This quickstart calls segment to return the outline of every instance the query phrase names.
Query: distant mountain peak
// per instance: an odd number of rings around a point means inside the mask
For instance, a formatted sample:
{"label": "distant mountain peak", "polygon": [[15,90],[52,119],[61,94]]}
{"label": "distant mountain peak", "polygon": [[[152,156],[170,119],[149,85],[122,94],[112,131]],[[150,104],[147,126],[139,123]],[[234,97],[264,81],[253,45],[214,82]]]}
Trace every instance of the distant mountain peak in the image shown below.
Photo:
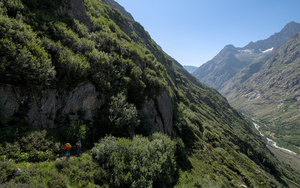
{"label": "distant mountain peak", "polygon": [[295,22],[296,21],[292,21],[288,23],[287,23],[283,29],[289,28],[292,27],[296,27],[300,24]]}
{"label": "distant mountain peak", "polygon": [[229,50],[234,50],[235,48],[235,46],[231,44],[227,45],[223,48]]}
{"label": "distant mountain peak", "polygon": [[230,52],[236,53],[237,51],[237,49],[234,45],[230,44],[228,45],[227,45],[221,50],[220,54],[222,54]]}
{"label": "distant mountain peak", "polygon": [[300,24],[295,22],[296,21],[292,21],[285,25],[283,29],[280,32],[276,33],[275,33],[268,38],[263,40],[259,40],[255,42],[255,43],[251,41],[250,43],[242,48],[243,50],[248,49],[254,49],[254,52],[257,53],[261,53],[265,51],[274,47],[274,49],[277,49],[287,41],[289,37],[290,37],[294,34],[300,31]]}

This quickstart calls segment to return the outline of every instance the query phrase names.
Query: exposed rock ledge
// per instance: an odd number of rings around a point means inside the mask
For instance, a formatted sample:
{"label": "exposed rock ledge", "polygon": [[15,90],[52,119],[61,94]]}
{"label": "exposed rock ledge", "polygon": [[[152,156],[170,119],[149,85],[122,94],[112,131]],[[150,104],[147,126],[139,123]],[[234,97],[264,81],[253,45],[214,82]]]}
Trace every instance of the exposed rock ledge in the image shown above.
{"label": "exposed rock ledge", "polygon": [[[7,118],[15,114],[20,113],[25,115],[25,119],[27,123],[36,127],[41,127],[56,128],[58,125],[55,120],[58,119],[62,120],[68,118],[76,121],[82,119],[93,121],[98,110],[105,102],[99,99],[99,94],[93,84],[89,83],[81,83],[71,91],[51,89],[43,91],[44,95],[40,96],[26,93],[24,88],[7,84],[0,84],[0,106],[4,108],[4,116]],[[162,94],[152,99],[147,100],[144,110],[146,112],[150,115],[154,126],[152,132],[161,132],[167,134],[173,134],[173,113],[172,102],[167,90],[167,88]]]}
{"label": "exposed rock ledge", "polygon": [[27,123],[36,127],[45,127],[54,128],[58,126],[55,123],[55,118],[59,117],[68,117],[72,120],[78,120],[79,116],[78,112],[83,111],[84,115],[83,119],[93,121],[93,116],[103,103],[103,101],[101,101],[97,98],[98,94],[93,84],[80,84],[73,90],[68,92],[64,90],[47,90],[43,96],[35,96],[31,94],[24,94],[26,93],[23,88],[9,85],[7,84],[1,84],[0,87],[0,105],[4,107],[4,114],[5,118],[11,116],[20,111],[26,113],[25,118]]}

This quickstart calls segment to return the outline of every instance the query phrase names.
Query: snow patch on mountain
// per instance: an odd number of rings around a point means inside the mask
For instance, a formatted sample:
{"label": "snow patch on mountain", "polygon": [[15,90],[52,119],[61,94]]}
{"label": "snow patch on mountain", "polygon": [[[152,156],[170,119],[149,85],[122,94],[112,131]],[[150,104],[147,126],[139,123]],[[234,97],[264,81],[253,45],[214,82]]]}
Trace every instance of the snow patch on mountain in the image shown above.
{"label": "snow patch on mountain", "polygon": [[253,54],[254,53],[254,49],[245,49],[243,50],[237,50],[241,53],[246,53]]}
{"label": "snow patch on mountain", "polygon": [[264,51],[260,50],[263,54],[264,53],[270,52],[274,50],[274,47],[271,48]]}

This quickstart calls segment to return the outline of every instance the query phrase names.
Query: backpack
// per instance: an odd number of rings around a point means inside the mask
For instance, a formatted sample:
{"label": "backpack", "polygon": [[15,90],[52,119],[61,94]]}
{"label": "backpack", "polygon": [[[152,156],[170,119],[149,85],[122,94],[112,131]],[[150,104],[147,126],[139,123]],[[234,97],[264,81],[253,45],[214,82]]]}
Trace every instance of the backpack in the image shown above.
{"label": "backpack", "polygon": [[66,146],[67,149],[71,149],[71,144],[69,143],[67,143]]}
{"label": "backpack", "polygon": [[81,144],[82,143],[78,142],[76,144],[77,149],[81,149]]}

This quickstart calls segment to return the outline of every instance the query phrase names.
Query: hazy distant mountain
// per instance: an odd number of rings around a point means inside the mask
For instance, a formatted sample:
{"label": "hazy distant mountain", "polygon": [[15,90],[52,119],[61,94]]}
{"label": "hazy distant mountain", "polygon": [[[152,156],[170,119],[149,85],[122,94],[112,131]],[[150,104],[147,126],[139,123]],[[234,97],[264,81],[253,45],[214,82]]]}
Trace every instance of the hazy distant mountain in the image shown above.
{"label": "hazy distant mountain", "polygon": [[257,62],[261,62],[255,64],[255,69],[252,64],[252,73],[259,70],[263,62],[262,60],[266,61],[283,43],[287,41],[289,37],[296,33],[300,31],[300,24],[295,22],[290,22],[278,33],[276,33],[268,38],[264,40],[260,40],[255,43],[251,42],[244,47],[240,48],[235,47],[232,45],[228,45],[223,48],[219,54],[218,54],[211,60],[199,67],[193,74],[196,77],[202,82],[219,90],[221,90],[225,83],[230,79],[237,75],[241,70],[245,68],[252,63]]}
{"label": "hazy distant mountain", "polygon": [[299,149],[288,145],[291,144],[300,147],[300,129],[299,125],[300,117],[299,118],[300,100],[300,32],[292,36],[284,45],[283,44],[269,60],[261,65],[261,69],[256,73],[245,79],[241,79],[256,65],[252,63],[246,70],[233,79],[228,82],[221,92],[227,97],[231,105],[249,114],[254,118],[264,123],[266,127],[262,126],[261,129],[267,131],[263,134],[272,134],[273,138],[286,147],[299,151]]}
{"label": "hazy distant mountain", "polygon": [[193,73],[198,67],[189,65],[184,65],[183,68],[185,68],[189,73]]}

